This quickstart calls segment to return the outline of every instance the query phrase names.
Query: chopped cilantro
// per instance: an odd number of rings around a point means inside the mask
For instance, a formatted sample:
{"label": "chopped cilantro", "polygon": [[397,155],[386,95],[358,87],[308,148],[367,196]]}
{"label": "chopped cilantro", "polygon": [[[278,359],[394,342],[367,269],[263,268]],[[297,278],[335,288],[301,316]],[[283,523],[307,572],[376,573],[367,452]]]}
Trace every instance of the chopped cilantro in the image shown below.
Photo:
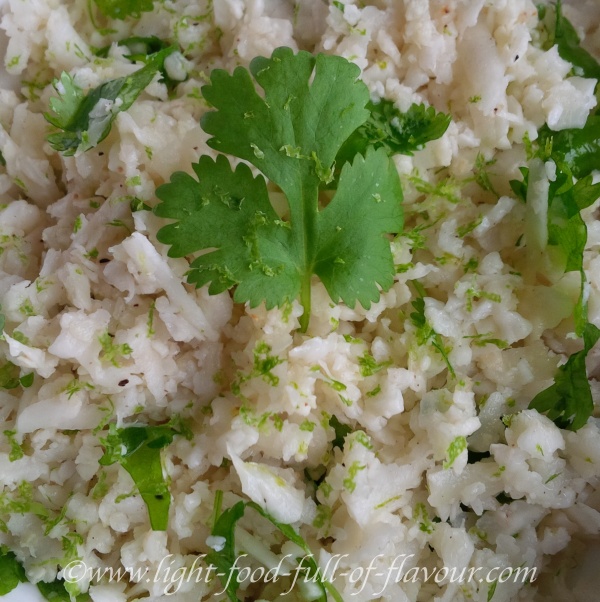
{"label": "chopped cilantro", "polygon": [[153,209],[142,200],[136,197],[132,197],[130,204],[131,212],[142,211],[150,211]]}
{"label": "chopped cilantro", "polygon": [[[125,56],[131,61],[141,61],[145,62],[149,56],[167,48],[171,45],[155,36],[149,36],[145,37],[139,36],[132,36],[118,41],[117,45],[128,49],[130,54]],[[109,45],[95,50],[94,54],[99,57],[104,58],[108,57],[111,46]]]}
{"label": "chopped cilantro", "polygon": [[166,57],[176,50],[171,47],[150,55],[145,66],[128,76],[106,82],[84,95],[83,91],[68,73],[63,72],[59,80],[55,80],[54,86],[60,96],[51,98],[50,103],[51,113],[44,114],[47,121],[62,131],[50,134],[47,139],[52,147],[67,157],[93,148],[109,134],[113,122],[119,112],[126,111],[149,84],[162,66]]}
{"label": "chopped cilantro", "polygon": [[443,463],[443,468],[446,469],[450,468],[463,451],[467,449],[467,442],[465,436],[458,436],[451,442],[446,452],[446,459]]}
{"label": "chopped cilantro", "polygon": [[26,582],[27,580],[24,569],[17,559],[14,553],[8,550],[7,546],[0,546],[0,596],[4,596],[17,587],[19,583]]}
{"label": "chopped cilantro", "polygon": [[33,371],[20,377],[19,381],[22,387],[27,388],[28,388],[33,384],[35,375]]}
{"label": "chopped cilantro", "polygon": [[13,389],[18,387],[20,383],[20,368],[11,362],[9,361],[0,367],[0,388],[9,389]]}
{"label": "chopped cilantro", "polygon": [[238,557],[235,544],[235,530],[236,524],[244,515],[246,509],[250,508],[262,516],[278,529],[284,537],[294,543],[302,550],[303,554],[297,558],[299,574],[302,574],[305,581],[318,588],[318,592],[311,593],[311,600],[318,602],[327,602],[327,594],[331,595],[335,602],[343,602],[342,598],[333,585],[324,579],[322,574],[307,543],[290,525],[281,523],[275,519],[257,504],[253,502],[240,501],[231,507],[221,512],[222,494],[219,490],[215,496],[212,536],[222,538],[223,546],[219,551],[215,550],[206,555],[206,561],[216,568],[216,572],[224,588],[230,602],[240,602],[237,596],[239,571],[236,562]]}
{"label": "chopped cilantro", "polygon": [[413,514],[413,518],[419,525],[419,529],[423,532],[428,534],[432,534],[434,529],[433,523],[430,519],[428,514],[427,509],[424,503],[416,503]]}
{"label": "chopped cilantro", "polygon": [[149,309],[147,323],[147,328],[146,332],[148,338],[152,337],[155,333],[154,325],[155,305],[155,301],[152,301]]}
{"label": "chopped cilantro", "polygon": [[364,377],[372,376],[383,369],[393,364],[391,360],[381,362],[377,362],[373,356],[369,352],[365,351],[363,355],[358,358],[360,369],[361,375]]}
{"label": "chopped cilantro", "polygon": [[557,0],[555,8],[555,14],[556,18],[553,43],[557,45],[559,56],[572,64],[576,75],[579,75],[587,78],[600,79],[600,66],[593,56],[580,46],[580,39],[572,24],[563,16],[562,9],[562,0]]}
{"label": "chopped cilantro", "polygon": [[359,68],[339,56],[313,55],[302,51],[295,55],[289,48],[277,48],[270,59],[259,57],[250,62],[250,72],[264,91],[264,98],[258,94],[249,72],[240,66],[230,75],[221,70],[212,71],[210,84],[201,89],[205,98],[216,110],[205,113],[200,124],[211,137],[207,143],[216,150],[248,161],[285,192],[291,219],[283,221],[271,205],[263,177],[254,177],[246,164],[240,163],[234,171],[225,155],[203,156],[193,167],[198,180],[183,172],[173,174],[170,182],[156,189],[161,202],[154,210],[158,216],[179,220],[158,230],[158,240],[170,246],[169,254],[175,258],[211,248],[192,262],[187,280],[197,286],[209,284],[210,295],[235,287],[234,300],[255,306],[264,301],[268,308],[285,304],[299,296],[305,311],[300,320],[303,332],[307,329],[310,314],[312,274],[319,276],[332,299],[354,306],[357,301],[366,308],[380,297],[379,287],[387,289],[393,284],[394,266],[387,234],[400,232],[402,225],[402,191],[396,169],[384,150],[369,146],[364,155],[356,153],[340,172],[335,196],[325,208],[319,208],[319,190],[333,178],[333,165],[343,141],[369,118],[367,87],[357,79]]}
{"label": "chopped cilantro", "polygon": [[30,341],[28,337],[20,331],[16,330],[12,332],[12,338],[18,342],[24,345],[28,346],[30,345]]}
{"label": "chopped cilantro", "polygon": [[73,226],[73,233],[78,233],[80,229],[81,231],[82,223],[82,216],[78,215],[75,220]]}
{"label": "chopped cilantro", "polygon": [[16,439],[17,431],[13,430],[4,430],[3,433],[6,437],[10,445],[11,449],[9,456],[9,461],[12,462],[22,458],[24,456],[24,452],[22,447]]}
{"label": "chopped cilantro", "polygon": [[492,165],[496,162],[495,158],[487,161],[482,153],[478,153],[476,159],[474,167],[474,180],[481,188],[491,193],[498,198],[500,196],[495,189],[490,179],[486,168]]}
{"label": "chopped cilantro", "polygon": [[529,407],[547,415],[552,420],[561,428],[572,430],[577,430],[586,424],[594,409],[594,404],[587,375],[585,359],[588,353],[600,337],[600,330],[588,322],[583,333],[584,347],[581,351],[571,355],[566,363],[558,368],[553,385],[537,394],[531,402]]}
{"label": "chopped cilantro", "polygon": [[356,482],[355,480],[358,473],[366,468],[366,465],[362,464],[358,461],[354,461],[348,468],[347,476],[343,480],[343,485],[345,489],[351,493],[355,491],[356,487]]}
{"label": "chopped cilantro", "polygon": [[231,388],[232,392],[236,395],[240,395],[241,391],[241,385],[253,378],[260,378],[272,386],[277,386],[280,378],[271,371],[285,360],[271,354],[271,347],[263,341],[257,342],[253,351],[253,368],[249,373],[240,375],[237,380],[232,383]]}
{"label": "chopped cilantro", "polygon": [[457,204],[461,202],[460,192],[460,188],[456,181],[451,178],[447,178],[442,180],[436,184],[433,184],[422,179],[415,175],[409,177],[409,180],[417,191],[431,197],[442,198],[453,204]]}
{"label": "chopped cilantro", "polygon": [[368,435],[363,431],[356,431],[353,437],[353,442],[356,442],[362,445],[369,450],[373,450],[373,445]]}
{"label": "chopped cilantro", "polygon": [[67,398],[70,399],[76,393],[83,390],[93,390],[94,386],[90,383],[75,378],[69,382],[64,389],[64,392],[67,393]]}
{"label": "chopped cilantro", "polygon": [[479,347],[483,347],[489,344],[497,346],[500,349],[505,349],[509,347],[509,345],[506,341],[496,338],[489,336],[493,333],[483,333],[481,334],[464,336],[463,338],[472,340],[474,345]]}
{"label": "chopped cilantro", "polygon": [[127,343],[121,344],[116,344],[113,342],[113,338],[108,331],[101,335],[98,339],[101,345],[102,349],[101,359],[104,361],[110,362],[113,366],[118,367],[119,363],[116,359],[124,356],[129,355],[133,352],[132,348]]}

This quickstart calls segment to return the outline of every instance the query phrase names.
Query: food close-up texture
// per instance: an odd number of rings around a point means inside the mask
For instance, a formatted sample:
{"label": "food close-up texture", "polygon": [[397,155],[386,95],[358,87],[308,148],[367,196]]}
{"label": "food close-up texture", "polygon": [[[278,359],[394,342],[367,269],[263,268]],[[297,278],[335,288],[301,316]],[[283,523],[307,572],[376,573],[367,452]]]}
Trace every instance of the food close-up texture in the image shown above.
{"label": "food close-up texture", "polygon": [[594,600],[598,590],[596,563],[600,557],[600,268],[600,4],[593,0],[536,3],[525,0],[0,0],[0,600],[6,595],[72,602],[285,602],[482,602]]}

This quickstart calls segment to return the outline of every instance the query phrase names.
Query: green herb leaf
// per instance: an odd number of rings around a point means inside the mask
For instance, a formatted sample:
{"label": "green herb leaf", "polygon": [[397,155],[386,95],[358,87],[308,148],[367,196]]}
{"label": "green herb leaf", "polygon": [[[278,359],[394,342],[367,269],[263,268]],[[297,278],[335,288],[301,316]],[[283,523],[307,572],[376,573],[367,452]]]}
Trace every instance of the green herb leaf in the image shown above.
{"label": "green herb leaf", "polygon": [[415,151],[422,149],[427,142],[440,138],[446,131],[451,121],[451,116],[438,112],[432,107],[427,107],[423,104],[412,104],[406,112],[401,112],[392,101],[382,99],[379,103],[367,103],[370,114],[366,122],[355,131],[341,149],[337,161],[340,166],[358,153],[364,154],[368,147],[382,148],[390,155],[396,154],[413,155]]}
{"label": "green herb leaf", "polygon": [[239,602],[237,595],[238,584],[237,577],[237,570],[234,569],[236,559],[235,546],[235,526],[238,520],[244,515],[246,502],[240,501],[230,508],[222,512],[215,522],[212,532],[212,536],[223,537],[225,541],[223,548],[219,551],[214,551],[207,554],[206,559],[207,563],[215,566],[221,582],[226,589],[227,596],[231,602]]}
{"label": "green herb leaf", "polygon": [[15,430],[4,430],[3,433],[6,437],[10,445],[11,449],[9,456],[9,461],[13,462],[20,459],[25,455],[23,449],[16,439],[17,431]]}
{"label": "green herb leaf", "polygon": [[124,428],[118,428],[112,423],[106,438],[100,440],[105,449],[104,455],[100,458],[99,463],[104,466],[119,462],[130,475],[135,483],[142,498],[147,506],[152,529],[160,531],[167,530],[170,502],[170,493],[163,472],[160,450],[171,443],[175,434],[181,434],[170,425],[150,426],[135,425]]}
{"label": "green herb leaf", "polygon": [[573,175],[578,178],[582,178],[591,174],[600,165],[600,116],[592,115],[588,119],[584,127],[580,129],[575,128],[562,130],[557,132],[553,131],[546,125],[540,128],[536,145],[538,149],[537,155],[544,159],[550,155],[556,162],[568,165]]}
{"label": "green herb leaf", "polygon": [[238,66],[232,76],[221,70],[212,71],[210,84],[201,90],[210,104],[217,109],[202,116],[202,128],[213,136],[207,143],[214,149],[249,161],[285,192],[289,207],[289,222],[277,214],[271,205],[263,177],[254,178],[246,165],[241,164],[233,171],[223,155],[214,160],[204,155],[193,167],[199,181],[181,172],[173,174],[171,182],[156,189],[161,202],[155,209],[155,214],[179,221],[158,231],[158,240],[172,246],[168,254],[177,257],[212,248],[192,263],[187,280],[199,286],[210,283],[209,292],[214,294],[235,286],[234,300],[255,306],[264,301],[268,308],[285,304],[300,296],[305,311],[301,319],[302,330],[306,330],[310,313],[312,274],[318,275],[333,299],[354,306],[357,300],[366,308],[379,298],[379,287],[386,289],[393,284],[394,266],[386,234],[400,232],[403,223],[401,206],[402,194],[397,171],[383,150],[370,149],[342,168],[335,196],[325,208],[319,208],[319,189],[333,180],[333,163],[343,141],[368,118],[366,85],[357,80],[359,69],[341,57],[320,55],[316,57],[302,51],[295,55],[289,48],[278,48],[269,59],[258,57],[251,62],[250,71],[264,91],[264,98],[258,95],[248,70]]}
{"label": "green herb leaf", "polygon": [[583,334],[584,349],[570,356],[567,362],[558,369],[553,385],[536,395],[529,405],[529,409],[534,409],[541,413],[545,413],[558,427],[575,431],[586,424],[594,409],[594,405],[588,379],[585,361],[587,354],[600,337],[600,329],[593,325],[588,323]]}
{"label": "green herb leaf", "polygon": [[0,596],[4,596],[17,587],[19,583],[26,582],[27,580],[24,569],[17,559],[14,553],[8,550],[5,546],[0,546]]}
{"label": "green herb leaf", "polygon": [[333,414],[329,420],[329,425],[333,428],[335,433],[335,437],[332,442],[332,447],[337,447],[342,450],[344,445],[345,439],[348,434],[352,432],[352,429],[349,425],[341,423],[338,418]]}
{"label": "green herb leaf", "polygon": [[336,602],[344,602],[339,593],[331,583],[323,580],[321,572],[307,543],[290,525],[281,523],[276,520],[256,503],[239,501],[232,507],[222,512],[216,520],[211,535],[224,538],[225,542],[223,548],[219,551],[210,552],[206,557],[206,561],[215,566],[220,579],[231,602],[240,602],[237,593],[238,586],[237,577],[237,571],[234,567],[236,559],[235,544],[235,526],[245,513],[246,507],[254,510],[274,525],[286,538],[294,543],[303,550],[304,556],[297,559],[306,581],[317,585],[321,589],[321,594],[311,599],[317,602],[327,602],[327,592],[331,595]]}
{"label": "green herb leaf", "polygon": [[18,387],[20,383],[20,368],[11,362],[9,361],[0,367],[0,388],[9,389],[13,389]]}
{"label": "green herb leaf", "polygon": [[131,347],[126,343],[122,344],[116,344],[113,342],[113,338],[108,331],[107,331],[97,338],[101,345],[102,351],[101,359],[104,361],[110,362],[113,366],[118,367],[119,363],[117,359],[131,354],[133,351]]}
{"label": "green herb leaf", "polygon": [[25,388],[28,388],[33,384],[35,375],[34,372],[32,372],[21,376],[19,380],[20,384]]}
{"label": "green herb leaf", "polygon": [[176,50],[173,46],[149,56],[145,66],[128,76],[108,81],[84,95],[83,90],[76,85],[72,77],[66,72],[61,73],[60,81],[53,82],[59,96],[50,99],[50,108],[54,114],[44,113],[46,120],[63,131],[51,134],[47,138],[52,148],[68,156],[83,152],[94,147],[104,139],[109,133],[113,122],[119,112],[126,111],[163,66],[165,58]]}
{"label": "green herb leaf", "polygon": [[67,590],[65,581],[57,579],[52,582],[38,582],[36,585],[41,594],[50,602],[77,602],[87,602],[91,601],[91,597],[86,592],[72,597]]}
{"label": "green herb leaf", "polygon": [[600,66],[593,56],[580,46],[580,39],[571,23],[563,16],[562,9],[562,1],[558,0],[555,9],[556,16],[554,38],[554,42],[558,47],[558,52],[561,57],[572,64],[576,74],[588,78],[600,79]]}
{"label": "green herb leaf", "polygon": [[116,19],[123,20],[128,17],[139,18],[142,12],[149,12],[153,10],[153,0],[93,0],[99,9],[105,16]]}
{"label": "green herb leaf", "polygon": [[[147,64],[156,53],[169,49],[172,44],[155,36],[150,36],[146,37],[140,36],[134,36],[123,39],[117,42],[117,46],[128,48],[130,54],[124,55],[131,63],[140,62]],[[171,79],[163,63],[158,68],[162,76],[162,79],[170,92],[181,82],[176,80]],[[94,51],[95,55],[102,58],[108,57],[111,45],[107,45]]]}
{"label": "green herb leaf", "polygon": [[474,180],[482,189],[491,193],[497,198],[501,197],[495,189],[490,179],[487,168],[496,162],[495,158],[487,161],[482,153],[478,153],[476,159],[474,167]]}

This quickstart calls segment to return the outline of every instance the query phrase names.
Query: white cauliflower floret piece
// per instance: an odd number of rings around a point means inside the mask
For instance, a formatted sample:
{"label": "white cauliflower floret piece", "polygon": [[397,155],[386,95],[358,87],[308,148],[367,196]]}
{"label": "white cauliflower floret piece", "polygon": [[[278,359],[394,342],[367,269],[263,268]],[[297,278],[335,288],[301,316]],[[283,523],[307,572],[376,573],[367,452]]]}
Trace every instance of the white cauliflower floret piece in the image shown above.
{"label": "white cauliflower floret piece", "polygon": [[255,502],[261,506],[278,521],[287,524],[299,521],[306,515],[308,504],[303,492],[295,488],[290,481],[290,471],[254,462],[245,462],[236,455],[230,451],[229,453],[242,485],[242,491]]}
{"label": "white cauliflower floret piece", "polygon": [[506,430],[505,436],[508,444],[516,446],[525,451],[533,458],[548,459],[559,449],[564,449],[565,442],[560,430],[550,419],[534,410],[525,410],[513,417],[510,428]]}

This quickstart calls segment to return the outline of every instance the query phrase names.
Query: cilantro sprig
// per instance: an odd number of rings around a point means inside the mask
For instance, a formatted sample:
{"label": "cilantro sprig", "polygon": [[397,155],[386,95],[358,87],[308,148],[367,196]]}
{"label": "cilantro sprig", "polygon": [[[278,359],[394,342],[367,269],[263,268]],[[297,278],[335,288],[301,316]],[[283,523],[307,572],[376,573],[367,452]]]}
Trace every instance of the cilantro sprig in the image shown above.
{"label": "cilantro sprig", "polygon": [[185,428],[176,428],[170,423],[157,426],[134,425],[123,428],[118,428],[111,423],[108,434],[101,442],[105,450],[104,454],[99,461],[99,465],[106,466],[119,462],[124,469],[130,474],[141,496],[147,507],[152,529],[162,531],[167,529],[170,503],[170,492],[163,473],[161,454],[161,449],[169,445],[176,434],[190,435]]}
{"label": "cilantro sprig", "polygon": [[528,407],[545,414],[561,428],[575,431],[584,426],[594,410],[594,404],[587,375],[585,360],[588,353],[600,337],[600,330],[592,324],[587,324],[583,334],[584,348],[580,351],[571,355],[565,364],[559,367],[553,385],[536,395]]}
{"label": "cilantro sprig", "polygon": [[19,583],[26,582],[27,580],[24,569],[17,559],[14,553],[10,551],[6,546],[0,546],[0,596],[4,596],[17,587]]}
{"label": "cilantro sprig", "polygon": [[333,585],[324,578],[307,543],[290,525],[281,523],[275,519],[260,506],[253,502],[239,501],[231,507],[221,512],[220,505],[222,498],[222,492],[217,491],[215,497],[215,510],[214,523],[211,534],[224,540],[223,546],[219,551],[215,550],[206,555],[206,561],[217,569],[217,573],[230,602],[241,602],[237,596],[238,584],[238,571],[236,564],[235,528],[238,521],[244,516],[246,509],[250,508],[262,516],[272,524],[290,541],[294,543],[303,551],[304,555],[297,558],[298,566],[298,571],[302,573],[306,582],[316,585],[321,592],[311,599],[317,602],[327,602],[328,593],[337,602],[343,602],[342,597]]}
{"label": "cilantro sprig", "polygon": [[54,86],[59,95],[50,99],[51,113],[43,114],[47,121],[62,131],[49,134],[47,139],[53,149],[59,151],[65,156],[71,156],[89,150],[101,142],[110,132],[112,124],[119,113],[128,110],[141,93],[152,81],[156,73],[162,69],[165,58],[175,51],[175,47],[169,47],[148,56],[145,66],[130,75],[108,81],[85,94],[68,73],[62,72],[60,79],[54,82]]}
{"label": "cilantro sprig", "polygon": [[[156,215],[177,220],[158,231],[159,241],[171,246],[169,256],[178,257],[206,250],[191,265],[187,280],[199,286],[210,283],[209,293],[215,294],[235,286],[234,300],[256,306],[264,301],[268,309],[299,298],[305,309],[300,321],[303,332],[307,329],[311,304],[311,279],[315,273],[324,284],[332,300],[354,306],[357,301],[367,309],[394,281],[394,267],[387,234],[398,233],[403,228],[402,192],[397,172],[384,149],[367,148],[363,154],[356,154],[341,170],[335,195],[325,207],[319,203],[319,191],[334,179],[334,162],[344,141],[369,118],[367,87],[358,78],[359,68],[339,56],[313,55],[279,47],[270,58],[257,57],[250,63],[250,72],[239,66],[232,75],[220,70],[212,71],[210,83],[201,92],[215,110],[204,115],[200,125],[212,136],[207,143],[217,151],[238,157],[254,165],[266,178],[280,187],[288,200],[289,219],[277,214],[270,201],[263,176],[254,177],[245,163],[233,170],[224,154],[214,159],[204,156],[192,167],[198,180],[180,171],[172,175],[170,182],[156,189],[161,202],[155,209]],[[258,94],[253,78],[265,94]]]}
{"label": "cilantro sprig", "polygon": [[[574,310],[575,333],[583,339],[583,349],[569,357],[566,363],[559,367],[552,385],[534,397],[529,407],[545,413],[561,428],[577,430],[586,424],[594,409],[593,401],[586,369],[586,356],[600,337],[600,330],[589,322],[585,290],[586,286],[586,277],[583,266],[583,256],[587,241],[587,227],[581,215],[582,210],[592,205],[600,196],[600,183],[593,183],[593,173],[600,163],[600,116],[591,115],[582,129],[573,128],[554,132],[546,124],[540,129],[537,141],[533,143],[526,141],[528,156],[535,160],[553,161],[556,166],[556,178],[548,184],[547,241],[565,272],[576,271],[581,274],[581,291]],[[560,56],[573,64],[575,72],[586,77],[600,78],[600,64],[586,51],[580,47],[580,41],[573,26],[562,14],[562,3],[558,1],[555,8],[555,28],[553,42],[557,44]],[[518,197],[527,202],[530,172],[528,167],[521,167],[523,181],[511,181],[511,187]]]}

